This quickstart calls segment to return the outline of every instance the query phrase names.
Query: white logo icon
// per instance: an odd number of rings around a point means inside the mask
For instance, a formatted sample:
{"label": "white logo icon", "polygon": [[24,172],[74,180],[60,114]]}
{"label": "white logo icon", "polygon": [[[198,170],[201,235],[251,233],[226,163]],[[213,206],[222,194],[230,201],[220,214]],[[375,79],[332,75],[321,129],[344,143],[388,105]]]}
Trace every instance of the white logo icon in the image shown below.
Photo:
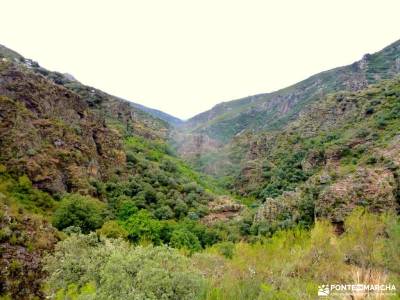
{"label": "white logo icon", "polygon": [[330,290],[329,285],[321,285],[319,286],[318,287],[318,296],[329,296],[330,292]]}

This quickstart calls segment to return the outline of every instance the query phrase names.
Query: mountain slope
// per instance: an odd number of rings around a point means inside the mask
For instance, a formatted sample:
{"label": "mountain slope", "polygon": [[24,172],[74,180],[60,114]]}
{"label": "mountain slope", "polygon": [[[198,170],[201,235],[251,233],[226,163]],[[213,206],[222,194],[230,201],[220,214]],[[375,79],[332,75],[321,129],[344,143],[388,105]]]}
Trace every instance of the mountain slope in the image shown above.
{"label": "mountain slope", "polygon": [[185,122],[178,118],[166,113],[159,110],[150,108],[137,103],[135,103],[131,102],[131,105],[144,111],[152,115],[153,116],[158,118],[174,126],[178,126],[184,123]]}
{"label": "mountain slope", "polygon": [[[120,184],[128,183],[132,176],[136,176],[135,182],[147,187],[152,186],[150,194],[160,192],[162,194],[174,192],[182,194],[184,184],[192,184],[193,195],[199,194],[204,196],[204,205],[212,197],[205,192],[204,188],[212,188],[201,176],[187,168],[174,154],[167,144],[170,127],[167,123],[133,106],[129,102],[107,94],[97,89],[83,85],[70,77],[56,72],[51,72],[28,60],[3,47],[1,52],[6,54],[0,62],[0,132],[1,136],[0,145],[3,150],[0,155],[0,163],[4,164],[9,173],[19,176],[26,174],[35,186],[54,195],[71,192],[101,196],[92,182],[104,183],[118,179]],[[175,182],[169,182],[166,178],[175,173]],[[192,198],[191,205],[197,204]],[[142,190],[139,186],[137,191],[133,195]]]}
{"label": "mountain slope", "polygon": [[[254,299],[276,289],[276,297],[285,298],[281,284],[289,282],[302,291],[292,298],[304,296],[312,284],[315,288],[328,275],[337,280],[338,273],[347,278],[356,271],[371,275],[371,266],[383,274],[398,275],[398,263],[391,262],[398,257],[398,216],[400,204],[400,80],[397,76],[399,47],[398,42],[375,55],[367,56],[359,63],[318,74],[288,89],[252,98],[250,107],[247,99],[219,105],[213,111],[197,117],[199,124],[192,128],[193,120],[181,130],[123,100],[82,84],[69,75],[49,71],[5,48],[0,49],[0,203],[0,297],[23,299],[78,296],[98,296],[121,292],[129,297],[138,273],[130,268],[142,259],[127,261],[134,250],[124,242],[107,240],[118,238],[128,241],[145,254],[154,246],[135,246],[153,244],[162,258],[157,265],[153,254],[147,260],[152,268],[138,268],[157,282],[143,288],[144,294],[152,290],[164,295],[159,282],[168,281],[173,296],[176,284],[171,282],[166,265],[175,268],[176,259],[162,254],[177,252],[165,246],[181,249],[183,259],[202,269],[202,276],[215,284],[210,293],[202,293],[207,298],[239,294]],[[169,144],[172,133],[179,149],[195,166],[215,176],[248,206],[236,203],[207,176],[194,171],[175,154]],[[116,265],[127,279],[121,288],[115,288]],[[323,264],[316,266],[315,253],[328,253]],[[338,265],[347,270],[345,276],[336,270]],[[380,251],[378,266],[372,251]],[[42,290],[44,281],[51,290]],[[282,263],[282,248],[287,259]],[[54,257],[43,258],[49,251]],[[191,254],[202,249],[205,253]],[[110,277],[112,286],[105,284]]]}
{"label": "mountain slope", "polygon": [[76,190],[88,188],[88,182],[84,178],[106,178],[113,173],[117,166],[125,164],[125,158],[118,133],[103,125],[100,118],[90,111],[87,104],[76,94],[60,86],[53,84],[44,78],[31,72],[25,72],[16,65],[9,63],[1,63],[0,68],[1,83],[0,88],[0,132],[1,138],[0,145],[2,149],[0,160],[10,169],[19,174],[26,173],[37,186],[47,191],[56,192]]}
{"label": "mountain slope", "polygon": [[175,146],[179,154],[194,166],[198,170],[222,179],[221,182],[230,187],[234,179],[241,171],[240,162],[247,159],[246,154],[249,150],[253,140],[257,141],[258,134],[264,132],[272,133],[283,129],[289,123],[297,119],[299,115],[315,102],[322,101],[327,94],[340,91],[357,91],[383,79],[390,79],[400,73],[400,40],[374,54],[367,54],[359,61],[347,66],[337,68],[317,74],[292,86],[270,93],[257,95],[219,104],[209,111],[200,114],[189,120],[174,133]]}
{"label": "mountain slope", "polygon": [[57,84],[72,90],[82,97],[88,104],[91,109],[96,109],[101,110],[103,115],[106,115],[111,118],[122,120],[126,123],[127,119],[138,119],[139,122],[146,124],[142,129],[148,127],[152,129],[156,128],[164,132],[169,125],[178,125],[181,121],[179,119],[157,110],[110,95],[100,90],[83,84],[78,81],[70,74],[63,74],[58,72],[50,71],[42,67],[36,62],[30,59],[25,58],[16,52],[0,44],[0,57],[5,63],[7,61],[20,64],[28,68],[34,72],[43,76]]}
{"label": "mountain slope", "polygon": [[[187,248],[191,251],[197,251],[218,241],[228,234],[224,228],[213,228],[211,223],[222,218],[229,220],[235,218],[240,212],[242,205],[233,205],[230,197],[219,197],[220,191],[208,177],[194,171],[178,158],[168,144],[171,127],[168,123],[145,112],[126,101],[80,83],[69,75],[50,71],[6,48],[0,47],[0,251],[0,297],[19,299],[45,298],[42,286],[46,273],[42,271],[42,260],[47,251],[53,251],[55,243],[66,234],[79,231],[86,232],[98,230],[99,235],[122,237],[134,243],[149,242]],[[207,215],[210,228],[203,224]]]}
{"label": "mountain slope", "polygon": [[365,87],[369,84],[392,77],[400,72],[400,40],[372,55],[367,54],[359,61],[345,67],[341,67],[314,75],[307,79],[291,86],[272,93],[261,94],[219,104],[210,110],[200,114],[188,120],[185,124],[186,131],[193,133],[201,133],[206,134],[213,139],[224,142],[228,141],[235,135],[245,130],[252,130],[279,129],[289,121],[295,119],[298,114],[307,104],[320,99],[328,93],[343,90],[354,91]]}
{"label": "mountain slope", "polygon": [[298,222],[305,224],[312,224],[314,217],[327,218],[336,223],[341,223],[348,214],[356,207],[365,207],[375,212],[391,211],[398,212],[400,207],[400,149],[399,145],[400,119],[400,79],[393,79],[380,82],[357,92],[342,92],[330,95],[314,104],[295,121],[291,122],[284,130],[275,133],[261,134],[253,142],[242,163],[240,175],[236,179],[235,187],[242,193],[251,193],[265,203],[256,216],[256,222],[268,223],[270,227],[286,225]]}

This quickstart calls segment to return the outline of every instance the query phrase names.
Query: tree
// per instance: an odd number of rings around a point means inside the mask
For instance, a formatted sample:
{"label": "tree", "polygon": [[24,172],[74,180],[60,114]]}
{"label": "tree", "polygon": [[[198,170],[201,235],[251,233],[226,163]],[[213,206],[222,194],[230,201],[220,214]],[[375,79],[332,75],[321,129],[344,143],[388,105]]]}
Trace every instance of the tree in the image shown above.
{"label": "tree", "polygon": [[127,230],[129,239],[134,242],[147,241],[153,242],[155,244],[159,244],[161,241],[160,236],[162,227],[160,222],[152,217],[148,211],[144,210],[140,210],[139,212],[135,214],[130,217],[123,223],[123,227]]}
{"label": "tree", "polygon": [[111,220],[104,223],[102,227],[97,231],[99,234],[109,238],[126,238],[128,234],[126,230],[115,221]]}
{"label": "tree", "polygon": [[54,214],[53,225],[60,230],[64,229],[71,226],[79,227],[83,233],[87,233],[101,227],[102,226],[105,213],[105,205],[101,202],[93,198],[76,194],[70,194],[62,199]]}
{"label": "tree", "polygon": [[163,205],[155,210],[155,215],[158,219],[163,220],[171,219],[174,217],[174,213],[171,208],[167,205]]}
{"label": "tree", "polygon": [[173,231],[170,242],[170,246],[178,249],[183,248],[188,250],[191,252],[199,251],[201,248],[201,246],[198,238],[195,234],[184,228],[180,228],[178,229]]}

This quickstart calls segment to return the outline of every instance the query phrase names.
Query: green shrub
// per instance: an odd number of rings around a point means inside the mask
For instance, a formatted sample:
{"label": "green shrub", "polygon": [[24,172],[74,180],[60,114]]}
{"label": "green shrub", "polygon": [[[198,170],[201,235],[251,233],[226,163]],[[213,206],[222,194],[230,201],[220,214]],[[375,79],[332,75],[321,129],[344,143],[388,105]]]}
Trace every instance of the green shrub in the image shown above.
{"label": "green shrub", "polygon": [[129,151],[127,152],[126,153],[126,158],[127,162],[132,164],[136,164],[139,160],[135,154],[136,153],[134,153],[130,151]]}
{"label": "green shrub", "polygon": [[223,242],[219,244],[217,244],[217,248],[220,254],[227,258],[232,259],[235,252],[235,244],[231,242]]}
{"label": "green shrub", "polygon": [[108,238],[127,238],[128,234],[128,233],[122,226],[118,224],[118,222],[112,220],[104,223],[102,227],[96,231],[99,233],[99,234]]}
{"label": "green shrub", "polygon": [[368,158],[367,156],[366,162],[367,164],[372,165],[377,163],[378,159],[374,156],[369,156]]}
{"label": "green shrub", "polygon": [[380,216],[370,213],[364,209],[358,209],[353,211],[351,215],[345,220],[345,232],[341,240],[341,246],[348,261],[364,268],[374,267],[380,263],[380,255],[383,251],[384,245],[384,241],[383,237],[385,225]]}
{"label": "green shrub", "polygon": [[117,218],[120,220],[126,220],[131,216],[136,213],[137,213],[138,209],[133,200],[125,200],[120,203],[118,208],[117,209]]}
{"label": "green shrub", "polygon": [[[176,250],[166,247],[134,247],[122,242],[106,239],[100,241],[94,234],[88,236],[80,235],[74,235],[57,244],[54,254],[46,257],[44,267],[49,275],[47,281],[49,295],[61,291],[60,295],[65,295],[68,291],[81,295],[85,290],[88,294],[95,295],[95,299],[197,299],[201,293],[204,282],[197,269],[194,268],[189,259],[183,256]],[[85,288],[89,285],[90,289]]]}
{"label": "green shrub", "polygon": [[311,175],[304,171],[302,167],[302,162],[306,154],[305,150],[292,153],[279,153],[275,159],[275,163],[274,167],[269,161],[264,161],[262,169],[265,182],[264,186],[258,195],[260,198],[277,197],[285,191],[293,190],[298,184],[306,180]]}
{"label": "green shrub", "polygon": [[93,198],[76,194],[70,194],[62,199],[54,214],[53,225],[60,230],[64,229],[71,226],[79,227],[83,233],[87,233],[101,227],[104,221],[103,220],[105,216],[105,205],[101,202]]}
{"label": "green shrub", "polygon": [[155,215],[158,219],[163,220],[171,219],[174,217],[174,213],[172,209],[168,206],[166,205],[160,207],[155,210]]}
{"label": "green shrub", "polygon": [[12,233],[11,229],[7,226],[6,227],[0,228],[0,243],[2,243],[8,241],[12,235]]}
{"label": "green shrub", "polygon": [[170,160],[166,159],[162,161],[160,165],[160,168],[168,172],[173,173],[177,171],[177,167],[175,163]]}
{"label": "green shrub", "polygon": [[43,212],[51,209],[54,207],[55,203],[54,199],[48,194],[34,187],[28,176],[24,175],[19,177],[17,182],[10,179],[9,185],[9,189],[10,195],[18,201],[24,207],[30,210],[37,212]]}
{"label": "green shrub", "polygon": [[181,228],[174,231],[173,231],[170,242],[170,246],[178,249],[183,248],[188,250],[191,252],[200,251],[201,247],[198,237],[194,234],[188,230],[183,228]]}
{"label": "green shrub", "polygon": [[122,223],[124,228],[128,231],[128,238],[135,243],[143,241],[149,241],[155,244],[161,244],[161,237],[162,223],[152,217],[148,211],[144,210],[140,210],[139,212],[129,217],[126,221]]}

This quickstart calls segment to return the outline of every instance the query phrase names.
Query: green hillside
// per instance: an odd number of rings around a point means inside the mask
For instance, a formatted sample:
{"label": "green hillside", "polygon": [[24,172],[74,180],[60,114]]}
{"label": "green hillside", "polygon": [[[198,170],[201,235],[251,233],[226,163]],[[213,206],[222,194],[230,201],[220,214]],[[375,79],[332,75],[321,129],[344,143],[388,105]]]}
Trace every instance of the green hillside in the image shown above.
{"label": "green hillside", "polygon": [[225,142],[243,130],[252,130],[279,129],[297,116],[300,111],[308,104],[319,100],[325,95],[332,92],[344,90],[355,91],[364,88],[369,84],[392,77],[400,72],[400,40],[373,54],[367,54],[359,61],[347,66],[341,67],[314,75],[305,80],[283,89],[270,93],[257,95],[219,104],[210,110],[202,113],[188,120],[185,125],[185,129],[192,133],[207,134],[210,138]]}
{"label": "green hillside", "polygon": [[[187,248],[191,251],[198,251],[223,239],[228,233],[226,229],[215,226],[205,226],[201,220],[212,213],[213,204],[225,192],[217,187],[211,179],[190,169],[187,164],[178,158],[167,142],[170,128],[167,123],[131,106],[128,102],[72,80],[59,73],[47,71],[37,64],[23,58],[15,60],[2,48],[3,58],[0,62],[0,154],[1,248],[6,254],[0,260],[2,272],[0,294],[9,295],[14,299],[27,299],[34,295],[43,297],[41,286],[45,273],[41,271],[41,259],[46,252],[53,250],[56,242],[72,232],[88,233],[97,229],[100,235],[125,238],[133,243],[163,243]],[[231,199],[225,196],[228,213]],[[30,284],[33,277],[32,272],[37,273],[34,284]],[[47,230],[41,234],[31,235],[42,230]],[[236,207],[231,218],[238,214]],[[18,270],[10,272],[14,265]]]}
{"label": "green hillside", "polygon": [[[208,299],[316,299],[319,285],[330,283],[378,284],[397,287],[388,297],[397,299],[400,286],[400,80],[400,41],[377,53],[365,56],[357,63],[318,74],[283,90],[224,103],[182,124],[171,116],[137,105],[82,84],[69,75],[51,71],[5,47],[0,47],[0,299]],[[386,295],[350,292],[349,297],[356,299],[385,299]]]}

